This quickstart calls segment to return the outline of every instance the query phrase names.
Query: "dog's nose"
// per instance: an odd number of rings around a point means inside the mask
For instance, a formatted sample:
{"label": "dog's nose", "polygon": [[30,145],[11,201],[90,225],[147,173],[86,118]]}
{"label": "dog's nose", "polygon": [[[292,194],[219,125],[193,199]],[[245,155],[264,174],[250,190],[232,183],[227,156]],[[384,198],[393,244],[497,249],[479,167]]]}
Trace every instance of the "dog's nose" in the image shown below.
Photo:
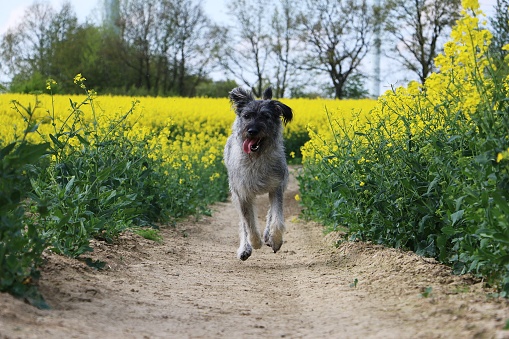
{"label": "dog's nose", "polygon": [[251,127],[250,129],[249,127],[247,131],[249,136],[256,136],[258,133],[259,132],[257,128]]}

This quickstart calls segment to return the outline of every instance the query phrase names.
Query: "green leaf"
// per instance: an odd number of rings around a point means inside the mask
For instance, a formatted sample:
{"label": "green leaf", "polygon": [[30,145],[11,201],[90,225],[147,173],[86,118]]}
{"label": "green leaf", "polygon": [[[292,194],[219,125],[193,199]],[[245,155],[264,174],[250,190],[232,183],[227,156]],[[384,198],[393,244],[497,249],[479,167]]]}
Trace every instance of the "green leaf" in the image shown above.
{"label": "green leaf", "polygon": [[346,184],[343,182],[342,181],[338,181],[338,182],[333,183],[331,189],[333,192],[337,192],[338,191],[342,193],[344,193],[348,192],[348,188]]}
{"label": "green leaf", "polygon": [[451,226],[446,226],[445,228],[444,226],[441,230],[444,235],[447,235],[450,236],[455,234],[459,231]]}
{"label": "green leaf", "polygon": [[75,176],[72,176],[71,180],[66,184],[65,189],[65,195],[67,196],[72,188],[72,187],[74,184],[75,180]]}
{"label": "green leaf", "polygon": [[49,141],[45,143],[39,144],[22,144],[18,150],[19,156],[19,158],[27,163],[32,163],[38,160],[42,155],[46,154],[46,150],[50,147]]}
{"label": "green leaf", "polygon": [[358,284],[358,280],[356,277],[353,282],[349,285],[351,288],[356,288]]}
{"label": "green leaf", "polygon": [[14,142],[6,146],[0,150],[0,159],[2,159],[10,153],[14,148],[16,144],[16,142]]}
{"label": "green leaf", "polygon": [[106,203],[110,201],[112,199],[117,195],[117,191],[116,190],[112,190],[108,197],[105,200]]}
{"label": "green leaf", "polygon": [[76,134],[76,136],[81,143],[87,146],[90,146],[90,142],[84,138],[79,134]]}
{"label": "green leaf", "polygon": [[466,196],[462,196],[457,199],[455,199],[455,203],[456,203],[455,209],[458,210],[460,209],[462,203]]}
{"label": "green leaf", "polygon": [[105,267],[106,263],[106,262],[99,260],[94,260],[88,257],[87,258],[81,259],[80,260],[86,263],[89,267],[94,268],[98,270],[102,270]]}
{"label": "green leaf", "polygon": [[459,135],[453,135],[455,136],[451,136],[447,141],[448,145],[449,144],[458,139],[462,137]]}
{"label": "green leaf", "polygon": [[97,173],[97,179],[100,183],[101,182],[108,178],[112,172],[112,169],[108,167],[103,169]]}
{"label": "green leaf", "polygon": [[422,233],[423,233],[426,225],[426,222],[430,219],[432,219],[432,216],[428,215],[424,215],[426,216],[422,217],[418,224],[419,226],[419,232]]}
{"label": "green leaf", "polygon": [[452,224],[453,226],[463,217],[464,211],[464,210],[460,210],[452,214],[451,215]]}
{"label": "green leaf", "polygon": [[30,124],[25,131],[25,133],[30,133],[35,132],[38,128],[39,124],[34,122],[30,123]]}
{"label": "green leaf", "polygon": [[439,235],[437,238],[437,246],[439,250],[439,258],[442,262],[443,261],[446,259],[447,255],[447,250],[446,246],[447,242],[447,238],[446,235]]}
{"label": "green leaf", "polygon": [[505,255],[503,256],[502,256],[499,258],[499,262],[503,265],[505,265],[509,263],[509,255]]}
{"label": "green leaf", "polygon": [[437,175],[433,180],[428,186],[427,190],[426,195],[429,195],[431,191],[435,188],[439,181],[440,180],[440,176]]}
{"label": "green leaf", "polygon": [[30,304],[38,308],[39,309],[44,309],[46,310],[51,308],[46,302],[41,294],[35,286],[30,286],[25,293],[23,293],[22,297]]}
{"label": "green leaf", "polygon": [[509,206],[506,199],[505,198],[499,191],[496,191],[492,193],[492,196],[494,200],[500,209],[501,208],[504,212],[505,214],[509,215]]}
{"label": "green leaf", "polygon": [[64,144],[58,140],[59,139],[52,134],[49,134],[50,137],[53,142],[59,149],[63,149],[64,148]]}
{"label": "green leaf", "polygon": [[432,287],[426,287],[422,293],[421,294],[422,297],[427,298],[431,296],[432,292]]}

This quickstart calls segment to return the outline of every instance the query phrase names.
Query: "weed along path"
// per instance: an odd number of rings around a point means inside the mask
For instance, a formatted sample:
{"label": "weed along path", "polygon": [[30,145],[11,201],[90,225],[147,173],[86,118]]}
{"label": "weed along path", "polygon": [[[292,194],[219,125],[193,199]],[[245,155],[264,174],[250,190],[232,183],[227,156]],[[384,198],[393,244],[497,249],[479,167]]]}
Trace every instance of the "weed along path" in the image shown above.
{"label": "weed along path", "polygon": [[[508,301],[486,297],[490,291],[483,289],[482,284],[466,277],[452,276],[448,269],[431,260],[401,251],[363,243],[344,243],[336,249],[332,235],[324,238],[321,226],[298,219],[299,207],[293,198],[299,189],[293,177],[286,195],[287,234],[281,251],[275,254],[267,247],[257,250],[245,263],[236,259],[237,237],[237,214],[230,202],[213,205],[213,215],[162,229],[163,243],[156,243],[131,234],[124,234],[115,245],[93,241],[92,258],[106,261],[106,267],[96,271],[80,261],[49,254],[39,285],[52,310],[38,310],[6,294],[0,294],[0,337],[5,338],[334,338],[507,338],[509,331],[502,330],[509,316]],[[267,201],[265,197],[259,199],[260,221],[263,225]]]}

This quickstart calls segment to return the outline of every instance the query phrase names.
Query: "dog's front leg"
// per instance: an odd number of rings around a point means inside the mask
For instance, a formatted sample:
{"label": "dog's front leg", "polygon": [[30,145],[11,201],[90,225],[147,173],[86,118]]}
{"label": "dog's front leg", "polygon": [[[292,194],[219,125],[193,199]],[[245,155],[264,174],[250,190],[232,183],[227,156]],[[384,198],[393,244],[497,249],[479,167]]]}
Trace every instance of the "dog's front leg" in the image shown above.
{"label": "dog's front leg", "polygon": [[283,234],[285,230],[283,208],[283,187],[281,186],[274,192],[269,192],[269,201],[270,205],[269,210],[267,216],[267,222],[266,227],[264,231],[264,240],[265,244],[271,247],[275,253],[280,249],[283,243]]}
{"label": "dog's front leg", "polygon": [[244,261],[252,254],[252,249],[259,249],[262,245],[260,234],[256,222],[256,217],[254,207],[254,201],[251,199],[242,200],[238,198],[236,200],[239,211],[240,217],[239,229],[240,245],[237,254],[238,258]]}
{"label": "dog's front leg", "polygon": [[245,223],[242,219],[239,224],[239,231],[240,245],[237,251],[237,256],[240,260],[244,261],[246,260],[251,256],[252,252],[252,246],[249,244],[247,230]]}

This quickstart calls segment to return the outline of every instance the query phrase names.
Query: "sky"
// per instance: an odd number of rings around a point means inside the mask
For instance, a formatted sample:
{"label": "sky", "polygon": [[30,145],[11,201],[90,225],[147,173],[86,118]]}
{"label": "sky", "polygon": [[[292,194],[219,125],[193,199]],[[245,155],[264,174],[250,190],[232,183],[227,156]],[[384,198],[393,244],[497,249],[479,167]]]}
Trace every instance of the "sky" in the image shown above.
{"label": "sky", "polygon": [[[0,13],[0,35],[4,34],[8,28],[16,25],[19,21],[27,7],[34,3],[35,0],[4,0],[2,6]],[[74,8],[80,22],[84,22],[88,18],[95,22],[94,18],[100,18],[99,12],[100,4],[105,0],[69,0]],[[219,22],[226,20],[227,16],[225,13],[226,5],[225,7],[226,0],[204,0],[204,6],[207,13],[214,21]],[[493,7],[497,0],[479,0],[482,9],[489,15],[493,13]],[[41,1],[49,1],[54,9],[57,10],[61,8],[63,0],[38,0]]]}
{"label": "sky", "polygon": [[[14,27],[19,23],[26,9],[36,1],[36,0],[2,0],[2,9],[0,12],[0,35],[3,35],[9,27]],[[100,17],[100,9],[104,0],[69,0],[73,7],[78,17],[79,22],[85,22],[87,19],[95,23]],[[214,21],[219,22],[224,21],[228,18],[225,12],[226,6],[225,4],[226,0],[203,0],[204,7],[206,12]],[[57,11],[62,7],[63,0],[37,0],[43,2],[50,2],[53,8]]]}

